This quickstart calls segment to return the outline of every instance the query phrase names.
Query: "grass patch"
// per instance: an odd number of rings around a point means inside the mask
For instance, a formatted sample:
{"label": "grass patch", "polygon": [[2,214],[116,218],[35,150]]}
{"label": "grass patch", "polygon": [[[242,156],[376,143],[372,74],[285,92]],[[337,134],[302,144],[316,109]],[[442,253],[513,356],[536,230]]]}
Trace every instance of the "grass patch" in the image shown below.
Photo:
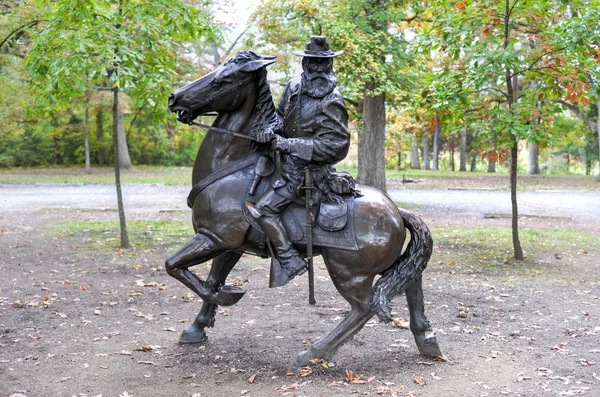
{"label": "grass patch", "polygon": [[[190,222],[184,221],[162,220],[132,220],[127,223],[128,232],[132,248],[141,249],[149,249],[160,247],[181,246],[194,234]],[[47,228],[49,234],[58,237],[70,237],[83,239],[83,244],[77,248],[89,251],[110,251],[120,245],[120,230],[118,221],[95,221],[91,222],[78,220],[77,221],[59,222]]]}
{"label": "grass patch", "polygon": [[522,227],[519,231],[520,241],[526,257],[522,262],[514,260],[511,229],[507,227],[494,228],[488,227],[470,227],[466,228],[446,227],[435,227],[431,230],[434,241],[434,260],[443,265],[454,266],[460,265],[465,266],[472,270],[506,270],[507,265],[517,272],[525,270],[530,271],[539,271],[543,269],[534,259],[535,255],[546,254],[559,254],[565,252],[573,255],[585,252],[600,252],[600,239],[597,235],[575,230],[569,230],[527,229]]}
{"label": "grass patch", "polygon": [[[4,170],[0,170],[0,183],[9,184],[33,184],[42,183],[65,184],[114,184],[115,179],[113,168],[105,167],[92,167],[92,174],[86,174],[84,168],[68,167],[70,168],[35,168]],[[121,170],[121,179],[122,183],[136,183],[174,185],[190,185],[192,171],[191,167],[170,167],[148,166],[137,166],[130,170]]]}

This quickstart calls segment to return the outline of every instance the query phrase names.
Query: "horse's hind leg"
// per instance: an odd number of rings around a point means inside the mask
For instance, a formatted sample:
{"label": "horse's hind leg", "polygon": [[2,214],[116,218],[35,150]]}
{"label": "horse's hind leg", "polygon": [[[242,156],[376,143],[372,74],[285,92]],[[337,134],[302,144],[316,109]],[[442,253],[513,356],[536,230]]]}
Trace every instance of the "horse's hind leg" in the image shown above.
{"label": "horse's hind leg", "polygon": [[296,360],[296,364],[298,367],[309,363],[311,359],[318,358],[327,359],[332,357],[340,346],[352,338],[356,333],[362,329],[367,322],[375,313],[371,303],[373,295],[373,276],[361,277],[357,277],[347,274],[347,269],[342,265],[328,263],[328,267],[332,276],[332,280],[340,294],[351,304],[351,310],[341,323],[332,331],[322,339],[314,343],[309,349],[298,354]]}
{"label": "horse's hind leg", "polygon": [[431,357],[442,356],[435,333],[432,331],[431,326],[425,315],[424,310],[422,283],[422,276],[418,276],[407,288],[405,292],[407,299],[410,315],[410,329],[413,334],[420,353],[420,354]]}
{"label": "horse's hind leg", "polygon": [[[206,341],[207,337],[204,329],[207,327],[213,327],[214,323],[216,310],[219,305],[204,301],[202,307],[195,320],[191,325],[184,329],[178,342],[183,344],[200,343]],[[228,275],[238,261],[242,254],[235,252],[227,252],[213,259],[212,266],[207,281],[215,291],[224,284]]]}

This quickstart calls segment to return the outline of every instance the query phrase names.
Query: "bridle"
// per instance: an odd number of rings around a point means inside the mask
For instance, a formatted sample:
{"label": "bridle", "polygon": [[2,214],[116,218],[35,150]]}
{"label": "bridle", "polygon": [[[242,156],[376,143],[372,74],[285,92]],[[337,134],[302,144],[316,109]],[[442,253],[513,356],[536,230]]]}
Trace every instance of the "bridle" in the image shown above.
{"label": "bridle", "polygon": [[[237,91],[231,106],[233,109],[237,105],[240,99],[243,87],[244,87],[254,80],[256,77],[255,73],[252,72],[248,73],[243,73],[247,75],[247,76],[237,81],[237,83],[229,85],[226,89],[218,92],[214,95],[201,100],[194,99],[194,110],[205,105],[211,103],[228,95],[235,91]],[[218,76],[211,82],[211,86],[216,85],[215,82],[222,77]],[[191,124],[191,122],[187,124]]]}

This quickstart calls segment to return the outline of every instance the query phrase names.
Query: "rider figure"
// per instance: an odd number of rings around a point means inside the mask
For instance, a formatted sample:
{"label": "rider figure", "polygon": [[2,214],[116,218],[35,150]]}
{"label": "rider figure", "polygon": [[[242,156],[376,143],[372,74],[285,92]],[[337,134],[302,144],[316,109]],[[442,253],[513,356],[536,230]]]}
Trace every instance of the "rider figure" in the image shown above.
{"label": "rider figure", "polygon": [[[277,109],[278,120],[275,126],[257,134],[257,140],[264,143],[271,142],[271,149],[282,154],[281,171],[285,183],[273,183],[255,205],[249,204],[249,210],[261,226],[273,246],[276,256],[287,275],[290,279],[306,271],[307,266],[290,240],[280,218],[281,213],[290,205],[297,194],[298,188],[303,185],[305,168],[309,167],[317,186],[324,186],[318,182],[324,180],[335,164],[346,157],[350,141],[350,135],[347,127],[348,116],[343,98],[336,87],[337,78],[333,70],[333,57],[340,55],[343,51],[333,52],[324,36],[312,36],[304,51],[293,51],[294,55],[301,56],[303,73],[300,78],[291,80],[287,85]],[[325,190],[325,199],[330,200],[336,199]]]}

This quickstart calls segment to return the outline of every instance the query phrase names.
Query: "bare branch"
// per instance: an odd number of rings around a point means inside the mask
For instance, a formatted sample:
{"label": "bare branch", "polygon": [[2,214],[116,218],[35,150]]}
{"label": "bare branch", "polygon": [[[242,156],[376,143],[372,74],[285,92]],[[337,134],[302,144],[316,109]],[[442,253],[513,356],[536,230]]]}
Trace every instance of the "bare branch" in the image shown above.
{"label": "bare branch", "polygon": [[559,99],[556,101],[571,110],[578,118],[586,123],[590,129],[591,129],[595,132],[598,133],[598,127],[597,123],[587,116],[581,111],[577,105],[569,103],[561,99]]}

